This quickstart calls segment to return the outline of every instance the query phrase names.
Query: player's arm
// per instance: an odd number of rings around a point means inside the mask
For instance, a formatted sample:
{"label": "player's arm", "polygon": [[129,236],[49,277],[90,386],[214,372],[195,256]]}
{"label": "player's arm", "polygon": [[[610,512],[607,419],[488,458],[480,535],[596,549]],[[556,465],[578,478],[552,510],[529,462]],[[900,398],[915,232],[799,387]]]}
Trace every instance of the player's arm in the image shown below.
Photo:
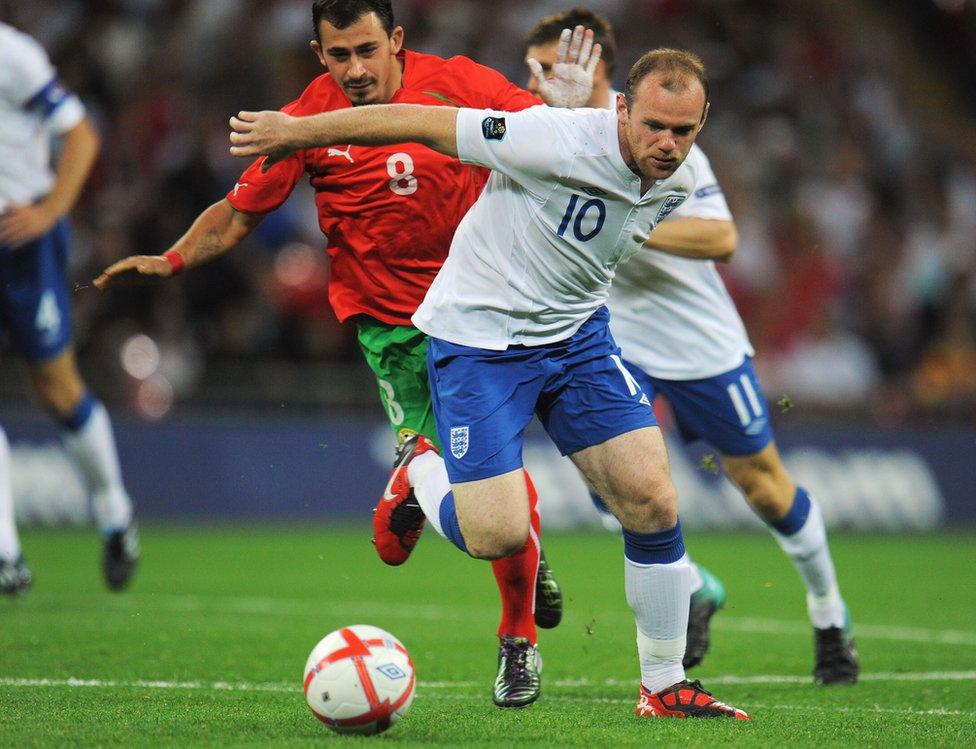
{"label": "player's arm", "polygon": [[712,219],[689,217],[674,217],[663,221],[654,228],[645,244],[650,248],[686,258],[724,262],[730,261],[738,246],[738,233],[733,220]]}
{"label": "player's arm", "polygon": [[94,285],[101,290],[120,283],[131,282],[140,278],[169,277],[183,270],[209,261],[233,248],[251,233],[264,217],[263,213],[246,213],[238,210],[225,198],[212,205],[200,214],[185,234],[176,241],[163,255],[151,256],[131,256],[117,262],[108,268],[94,281]]}
{"label": "player's arm", "polygon": [[278,111],[241,112],[230,120],[231,155],[243,157],[266,156],[265,169],[298,150],[344,144],[371,146],[410,142],[420,143],[451,157],[457,157],[456,108],[401,104],[356,107],[304,117],[294,117]]}
{"label": "player's arm", "polygon": [[76,203],[97,156],[100,146],[100,138],[86,116],[65,133],[63,150],[55,170],[55,182],[52,190],[43,200],[32,205],[14,206],[0,217],[0,245],[19,246],[31,241],[49,231],[57,222],[68,214]]}

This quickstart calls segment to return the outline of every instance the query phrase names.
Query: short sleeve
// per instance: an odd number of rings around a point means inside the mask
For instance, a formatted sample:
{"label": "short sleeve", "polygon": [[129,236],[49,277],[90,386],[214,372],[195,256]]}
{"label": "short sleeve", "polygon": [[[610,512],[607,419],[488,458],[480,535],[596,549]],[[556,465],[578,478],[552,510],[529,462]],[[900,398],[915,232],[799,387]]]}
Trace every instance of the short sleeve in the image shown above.
{"label": "short sleeve", "polygon": [[697,146],[693,146],[688,158],[694,172],[694,188],[686,200],[669,215],[670,219],[693,218],[729,221],[733,218],[722,190],[706,156]]}
{"label": "short sleeve", "polygon": [[[304,151],[298,151],[265,171],[260,170],[265,157],[258,158],[244,171],[232,189],[227,193],[226,198],[236,210],[246,213],[268,213],[277,209],[285,202],[304,173],[305,169]],[[301,113],[298,100],[282,108],[283,112],[296,115]]]}
{"label": "short sleeve", "polygon": [[0,87],[3,91],[4,98],[15,108],[26,108],[29,104],[56,76],[56,72],[43,48],[31,37],[12,30],[2,36],[3,45],[0,49]]}
{"label": "short sleeve", "polygon": [[483,166],[511,177],[517,182],[535,179],[559,178],[567,174],[575,152],[568,130],[561,121],[557,111],[541,105],[518,112],[507,112],[491,110],[459,109],[457,121],[457,146],[460,161]]}
{"label": "short sleeve", "polygon": [[260,171],[265,157],[258,158],[244,171],[232,189],[227,193],[226,198],[236,210],[246,213],[269,213],[281,206],[287,199],[304,172],[304,162],[300,154],[293,154],[265,171]]}
{"label": "short sleeve", "polygon": [[78,98],[61,85],[54,68],[42,46],[26,34],[12,33],[4,36],[4,47],[0,60],[0,67],[5,68],[0,80],[4,97],[13,106],[33,113],[43,121],[48,129],[58,135],[71,129],[83,119],[85,110]]}

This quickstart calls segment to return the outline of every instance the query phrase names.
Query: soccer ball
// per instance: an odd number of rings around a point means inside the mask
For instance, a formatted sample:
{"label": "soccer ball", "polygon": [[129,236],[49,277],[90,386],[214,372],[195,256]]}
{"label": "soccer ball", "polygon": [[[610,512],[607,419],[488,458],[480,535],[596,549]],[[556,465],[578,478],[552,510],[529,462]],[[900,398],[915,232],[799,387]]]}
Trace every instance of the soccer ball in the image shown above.
{"label": "soccer ball", "polygon": [[314,716],[338,733],[375,734],[382,732],[399,721],[408,710],[414,697],[415,675],[411,658],[405,647],[390,633],[371,625],[351,625],[330,633],[313,648],[305,667],[303,684],[307,702]]}

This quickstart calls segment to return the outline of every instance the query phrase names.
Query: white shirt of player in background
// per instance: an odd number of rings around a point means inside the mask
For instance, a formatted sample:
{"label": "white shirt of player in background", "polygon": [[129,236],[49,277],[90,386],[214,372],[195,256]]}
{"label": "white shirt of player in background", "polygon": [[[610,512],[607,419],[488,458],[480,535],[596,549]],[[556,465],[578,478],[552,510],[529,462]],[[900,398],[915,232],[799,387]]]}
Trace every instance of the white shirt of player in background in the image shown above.
{"label": "white shirt of player in background", "polygon": [[[638,365],[647,373],[660,379],[685,380],[710,378],[738,367],[745,357],[754,355],[746,330],[714,262],[682,258],[657,250],[646,249],[618,267],[608,303],[611,314],[611,332],[625,359]],[[686,159],[695,176],[694,188],[688,199],[669,215],[668,219],[693,218],[719,220],[733,220],[725,199],[705,153],[695,144]]]}
{"label": "white shirt of player in background", "polygon": [[85,112],[82,103],[59,84],[55,70],[42,47],[32,38],[8,25],[0,23],[0,212],[6,211],[7,206],[31,204],[49,193],[54,184],[55,177],[51,167],[51,139],[72,129],[83,119]]}
{"label": "white shirt of player in background", "polygon": [[653,227],[687,198],[698,180],[691,166],[682,165],[670,178],[658,181],[642,196],[639,177],[626,166],[619,149],[616,112],[602,109],[562,110],[539,106],[515,113],[460,109],[456,120],[459,160],[493,169],[484,191],[460,223],[446,261],[412,319],[416,327],[431,336],[458,344],[501,351],[512,345],[541,345],[569,338],[606,300],[616,265],[640,250]]}

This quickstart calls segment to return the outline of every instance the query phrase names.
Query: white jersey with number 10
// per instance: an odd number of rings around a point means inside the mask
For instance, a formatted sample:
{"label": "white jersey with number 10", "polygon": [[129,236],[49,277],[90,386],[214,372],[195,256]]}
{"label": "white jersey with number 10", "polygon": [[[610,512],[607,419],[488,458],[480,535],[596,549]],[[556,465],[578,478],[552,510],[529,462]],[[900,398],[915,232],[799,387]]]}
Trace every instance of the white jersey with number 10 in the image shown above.
{"label": "white jersey with number 10", "polygon": [[652,229],[690,195],[697,180],[693,165],[682,165],[669,179],[658,181],[642,196],[639,179],[625,163],[619,149],[617,113],[600,109],[566,110],[538,106],[516,113],[461,109],[456,122],[459,160],[493,169],[485,189],[459,225],[449,255],[412,320],[426,334],[461,345],[502,351],[511,345],[540,345],[567,339],[606,301],[616,265],[640,250]]}

